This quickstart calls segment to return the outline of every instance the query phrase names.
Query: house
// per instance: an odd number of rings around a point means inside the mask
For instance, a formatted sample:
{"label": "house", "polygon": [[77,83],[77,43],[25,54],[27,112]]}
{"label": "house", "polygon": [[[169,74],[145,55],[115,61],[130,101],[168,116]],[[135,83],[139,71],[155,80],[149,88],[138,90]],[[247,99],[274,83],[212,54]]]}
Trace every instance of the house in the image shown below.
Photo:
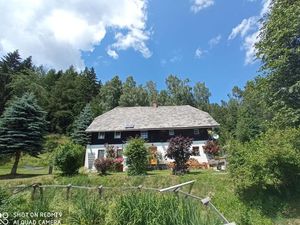
{"label": "house", "polygon": [[208,162],[207,156],[203,151],[202,147],[209,138],[208,131],[220,125],[207,113],[189,105],[175,106],[159,106],[155,105],[152,107],[117,107],[95,118],[86,131],[91,134],[91,143],[86,147],[85,167],[89,169],[94,169],[94,159],[106,156],[105,145],[114,145],[118,150],[118,154],[121,155],[127,140],[131,137],[139,136],[146,140],[152,152],[156,151],[159,158],[159,163],[166,163],[167,161],[164,156],[168,146],[168,141],[171,137],[179,135],[186,136],[193,138],[192,149],[197,155],[192,157],[201,162]]}

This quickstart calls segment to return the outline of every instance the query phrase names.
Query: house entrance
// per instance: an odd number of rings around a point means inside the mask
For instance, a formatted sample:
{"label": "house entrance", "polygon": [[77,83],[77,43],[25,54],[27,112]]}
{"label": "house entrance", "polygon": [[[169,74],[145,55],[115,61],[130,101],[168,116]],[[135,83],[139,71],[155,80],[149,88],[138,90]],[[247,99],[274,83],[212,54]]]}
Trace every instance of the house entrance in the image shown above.
{"label": "house entrance", "polygon": [[151,146],[149,147],[150,157],[150,165],[153,166],[157,166],[158,162],[157,157],[157,147],[155,146]]}

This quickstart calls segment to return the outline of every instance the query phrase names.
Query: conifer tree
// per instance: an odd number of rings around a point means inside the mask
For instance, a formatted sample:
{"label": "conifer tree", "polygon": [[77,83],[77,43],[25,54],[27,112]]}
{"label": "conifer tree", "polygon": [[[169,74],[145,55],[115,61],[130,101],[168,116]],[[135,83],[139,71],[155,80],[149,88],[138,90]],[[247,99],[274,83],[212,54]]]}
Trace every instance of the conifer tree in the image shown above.
{"label": "conifer tree", "polygon": [[10,154],[15,155],[15,161],[11,170],[11,175],[16,175],[17,171],[18,164],[22,153],[26,153],[32,156],[36,156],[40,153],[42,149],[43,137],[45,133],[47,123],[45,119],[45,113],[39,106],[33,94],[29,93],[25,93],[21,98],[17,98],[12,102],[10,106],[6,108],[0,120],[0,154]]}
{"label": "conifer tree", "polygon": [[79,144],[85,146],[89,141],[89,136],[85,131],[88,126],[89,126],[93,119],[93,116],[90,104],[87,104],[80,114],[76,121],[75,119],[74,125],[74,129],[72,135],[71,133],[72,140],[75,142],[73,143]]}

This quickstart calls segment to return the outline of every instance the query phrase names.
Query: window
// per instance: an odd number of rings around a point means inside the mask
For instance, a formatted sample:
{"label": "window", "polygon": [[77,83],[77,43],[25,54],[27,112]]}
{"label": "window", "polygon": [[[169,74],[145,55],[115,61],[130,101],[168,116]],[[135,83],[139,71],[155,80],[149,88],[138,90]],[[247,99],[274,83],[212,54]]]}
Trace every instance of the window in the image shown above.
{"label": "window", "polygon": [[104,158],[105,154],[105,150],[101,149],[102,150],[98,150],[98,159],[103,158]]}
{"label": "window", "polygon": [[200,156],[200,154],[199,147],[197,146],[193,146],[192,149],[192,155],[195,156]]}
{"label": "window", "polygon": [[174,130],[169,130],[169,136],[174,136],[175,134]]}
{"label": "window", "polygon": [[105,133],[103,132],[99,132],[98,135],[98,139],[105,139]]}
{"label": "window", "polygon": [[148,138],[148,131],[141,131],[141,138],[146,139]]}
{"label": "window", "polygon": [[114,135],[115,140],[116,139],[120,139],[121,137],[121,132],[115,132]]}
{"label": "window", "polygon": [[122,158],[123,157],[123,153],[122,149],[117,149],[117,158]]}
{"label": "window", "polygon": [[194,129],[194,135],[199,135],[200,134],[199,129]]}

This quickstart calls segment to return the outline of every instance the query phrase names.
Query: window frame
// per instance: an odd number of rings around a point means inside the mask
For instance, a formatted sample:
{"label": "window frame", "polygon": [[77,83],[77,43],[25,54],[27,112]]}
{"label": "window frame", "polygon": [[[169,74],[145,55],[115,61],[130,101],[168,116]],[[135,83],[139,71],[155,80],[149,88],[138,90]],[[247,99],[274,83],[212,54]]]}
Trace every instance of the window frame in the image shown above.
{"label": "window frame", "polygon": [[102,140],[105,139],[105,132],[98,132],[98,139]]}
{"label": "window frame", "polygon": [[[121,139],[121,135],[122,136],[120,131],[115,131],[114,134],[114,139]],[[119,135],[116,134],[119,133]]]}
{"label": "window frame", "polygon": [[173,129],[171,130],[169,130],[169,136],[175,136],[175,130]]}
{"label": "window frame", "polygon": [[98,149],[98,155],[97,158],[100,159],[100,155],[99,153],[102,152],[103,152],[103,157],[101,157],[101,158],[105,158],[106,157],[106,153],[105,149]]}
{"label": "window frame", "polygon": [[194,134],[195,135],[200,135],[200,129],[195,129],[193,130]]}
{"label": "window frame", "polygon": [[[198,146],[192,146],[192,156],[201,156],[200,149],[200,147]],[[194,153],[198,152],[197,153],[197,154]]]}
{"label": "window frame", "polygon": [[[143,139],[148,139],[149,136],[148,131],[140,131],[140,137]],[[145,134],[147,135],[142,135]]]}

